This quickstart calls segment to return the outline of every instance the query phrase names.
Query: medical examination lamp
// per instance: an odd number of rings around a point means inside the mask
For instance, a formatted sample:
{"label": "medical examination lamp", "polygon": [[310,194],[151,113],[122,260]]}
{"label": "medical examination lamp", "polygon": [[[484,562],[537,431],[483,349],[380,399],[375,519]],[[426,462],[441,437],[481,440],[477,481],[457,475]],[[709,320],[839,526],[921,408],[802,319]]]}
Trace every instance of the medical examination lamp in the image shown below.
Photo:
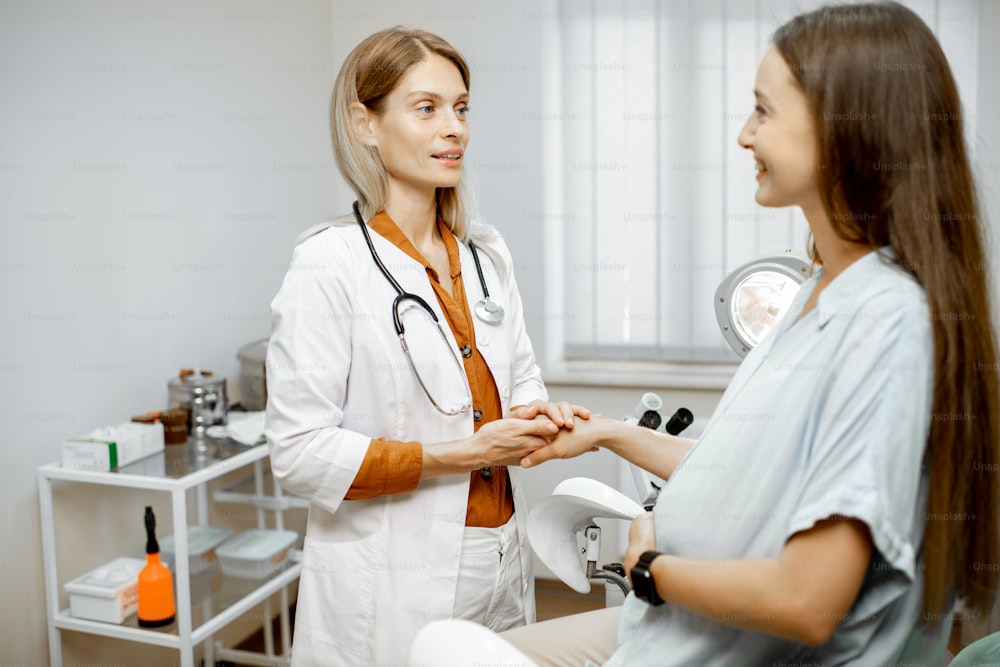
{"label": "medical examination lamp", "polygon": [[807,259],[790,251],[784,253],[760,258],[741,266],[727,276],[717,288],[715,297],[715,310],[718,323],[725,339],[742,358],[763,339],[789,308],[802,283],[808,277],[810,264]]}

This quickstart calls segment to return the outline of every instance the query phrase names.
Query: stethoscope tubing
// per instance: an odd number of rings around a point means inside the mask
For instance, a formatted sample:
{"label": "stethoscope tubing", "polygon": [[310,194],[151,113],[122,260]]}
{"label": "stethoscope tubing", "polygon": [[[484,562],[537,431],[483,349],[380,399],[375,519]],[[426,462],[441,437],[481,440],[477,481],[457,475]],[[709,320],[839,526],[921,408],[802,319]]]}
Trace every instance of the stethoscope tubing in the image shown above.
{"label": "stethoscope tubing", "polygon": [[[367,245],[374,261],[380,271],[397,293],[392,305],[394,328],[405,356],[421,388],[433,406],[441,413],[450,416],[471,412],[472,407],[472,392],[462,364],[454,353],[438,317],[428,303],[418,295],[405,291],[384,265],[374,246],[366,225],[361,215],[357,201],[352,206],[354,214],[361,228]],[[453,409],[440,405],[426,384],[413,359],[406,341],[404,326],[400,317],[400,304],[407,300],[415,302],[432,318],[445,348],[450,350],[453,363],[466,388],[467,402]],[[479,303],[492,303],[489,298],[484,278],[476,251],[470,242],[470,248],[474,257],[478,275],[486,300]],[[502,318],[503,308],[496,304]]]}
{"label": "stethoscope tubing", "polygon": [[[366,225],[360,212],[358,201],[352,203],[353,212],[358,223],[361,228],[367,245],[374,261],[380,271],[397,293],[393,306],[393,319],[397,334],[403,333],[403,326],[399,319],[397,305],[399,301],[409,299],[414,300],[430,313],[436,323],[440,323],[437,316],[427,302],[418,295],[406,292],[388,270],[375,249]],[[470,240],[467,244],[472,254],[478,278],[484,297],[483,303],[492,303],[482,269],[477,249]],[[502,308],[496,303],[501,319],[503,312]],[[490,321],[480,315],[476,308],[476,315],[485,321]]]}

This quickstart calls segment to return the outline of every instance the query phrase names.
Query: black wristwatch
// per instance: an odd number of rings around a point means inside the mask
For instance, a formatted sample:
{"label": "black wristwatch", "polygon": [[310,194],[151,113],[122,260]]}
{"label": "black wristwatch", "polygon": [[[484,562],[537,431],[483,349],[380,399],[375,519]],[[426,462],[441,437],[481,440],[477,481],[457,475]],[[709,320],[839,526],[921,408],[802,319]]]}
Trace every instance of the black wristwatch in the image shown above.
{"label": "black wristwatch", "polygon": [[651,550],[643,553],[630,573],[632,584],[636,597],[654,606],[662,605],[665,601],[660,597],[656,589],[655,581],[650,566],[654,559],[662,554],[656,551]]}

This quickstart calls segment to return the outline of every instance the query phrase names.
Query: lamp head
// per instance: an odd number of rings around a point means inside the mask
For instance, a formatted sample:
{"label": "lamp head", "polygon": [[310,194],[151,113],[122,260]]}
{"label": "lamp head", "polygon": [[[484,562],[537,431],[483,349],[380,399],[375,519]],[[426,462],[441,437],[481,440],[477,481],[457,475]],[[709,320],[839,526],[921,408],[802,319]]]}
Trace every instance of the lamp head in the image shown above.
{"label": "lamp head", "polygon": [[784,253],[762,257],[741,266],[729,274],[717,288],[715,302],[716,317],[725,339],[740,356],[744,356],[763,339],[786,313],[801,285],[808,276],[811,264],[805,258],[790,251]]}

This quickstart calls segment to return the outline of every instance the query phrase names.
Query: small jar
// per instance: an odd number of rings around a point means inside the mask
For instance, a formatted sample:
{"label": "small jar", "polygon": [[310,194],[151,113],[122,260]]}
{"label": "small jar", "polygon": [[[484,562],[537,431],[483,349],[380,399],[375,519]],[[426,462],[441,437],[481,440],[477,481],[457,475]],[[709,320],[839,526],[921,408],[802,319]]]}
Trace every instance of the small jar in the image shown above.
{"label": "small jar", "polygon": [[164,433],[164,441],[166,445],[177,445],[186,443],[188,436],[188,412],[180,407],[164,411],[150,411],[142,415],[134,416],[131,421],[150,424],[158,422],[163,423]]}
{"label": "small jar", "polygon": [[170,409],[180,408],[189,412],[186,422],[190,436],[202,437],[209,426],[225,424],[228,405],[225,378],[215,378],[210,371],[197,371],[183,368],[177,378],[171,379],[168,384]]}

